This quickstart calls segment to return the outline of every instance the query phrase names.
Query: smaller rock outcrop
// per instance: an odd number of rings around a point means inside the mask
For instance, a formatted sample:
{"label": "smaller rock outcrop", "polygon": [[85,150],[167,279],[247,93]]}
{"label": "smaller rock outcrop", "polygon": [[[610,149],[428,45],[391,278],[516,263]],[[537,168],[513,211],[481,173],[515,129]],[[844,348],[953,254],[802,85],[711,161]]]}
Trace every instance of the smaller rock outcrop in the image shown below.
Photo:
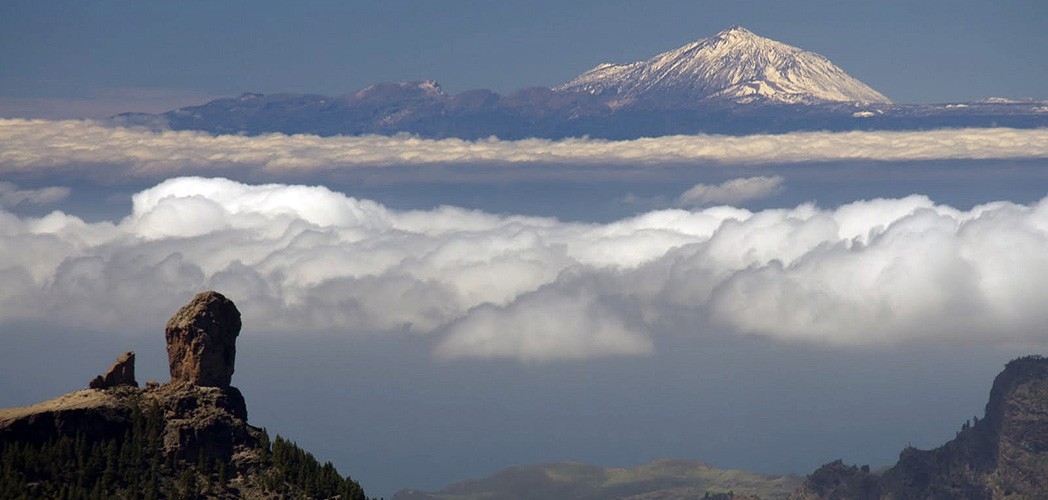
{"label": "smaller rock outcrop", "polygon": [[186,305],[181,308],[168,322],[165,329],[170,371],[172,382],[185,382],[196,386],[229,387],[234,370],[235,356],[235,342],[242,326],[240,313],[232,301],[215,291],[200,292]]}
{"label": "smaller rock outcrop", "polygon": [[104,375],[96,376],[89,384],[90,389],[105,389],[122,385],[138,387],[138,383],[135,379],[135,353],[129,351],[120,356]]}
{"label": "smaller rock outcrop", "polygon": [[842,460],[836,460],[820,467],[808,476],[803,485],[790,496],[789,500],[855,499],[853,500],[880,500],[881,494],[880,476],[871,473],[868,466],[859,467],[854,465],[845,465]]}

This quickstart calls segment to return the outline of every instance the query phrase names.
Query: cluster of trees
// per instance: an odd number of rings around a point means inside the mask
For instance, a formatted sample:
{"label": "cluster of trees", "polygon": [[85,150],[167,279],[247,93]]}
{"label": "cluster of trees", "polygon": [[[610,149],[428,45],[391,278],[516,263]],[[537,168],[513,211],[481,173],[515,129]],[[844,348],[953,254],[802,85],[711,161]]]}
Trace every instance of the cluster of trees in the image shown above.
{"label": "cluster of trees", "polygon": [[285,493],[294,493],[286,486],[291,486],[309,498],[335,498],[357,500],[368,500],[362,488],[356,481],[348,477],[342,478],[331,462],[325,462],[322,466],[312,455],[301,448],[294,442],[285,439],[278,435],[272,444],[271,451],[268,445],[268,436],[263,434],[263,449],[266,450],[268,462],[272,464],[272,469],[263,476],[265,489]]}
{"label": "cluster of trees", "polygon": [[[238,496],[236,487],[230,483],[238,475],[229,462],[211,459],[201,452],[194,464],[163,451],[164,418],[162,411],[153,405],[144,409],[136,405],[132,411],[130,426],[120,439],[98,439],[83,433],[55,438],[43,443],[13,440],[0,443],[0,498],[9,499],[49,498],[63,500],[122,498],[165,499],[189,499]],[[312,455],[279,435],[271,445],[263,430],[260,446],[261,466],[245,475],[240,484],[253,484],[282,497],[368,500],[358,482],[342,477],[330,462],[321,465]]]}
{"label": "cluster of trees", "polygon": [[154,407],[144,410],[137,405],[133,408],[131,424],[121,439],[96,439],[81,432],[74,437],[64,436],[42,443],[24,442],[13,440],[0,444],[0,498],[104,499],[117,494],[128,494],[144,498],[182,498],[174,483],[162,480],[173,475],[176,465],[173,456],[167,458],[161,454],[164,423],[162,411]]}

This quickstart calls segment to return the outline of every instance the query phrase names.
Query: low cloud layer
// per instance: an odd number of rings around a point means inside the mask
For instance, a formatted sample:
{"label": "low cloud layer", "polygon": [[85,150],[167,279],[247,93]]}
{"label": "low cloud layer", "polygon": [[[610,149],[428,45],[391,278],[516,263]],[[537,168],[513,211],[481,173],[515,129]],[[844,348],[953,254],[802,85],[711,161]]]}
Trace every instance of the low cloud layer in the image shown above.
{"label": "low cloud layer", "polygon": [[63,121],[0,119],[0,174],[90,169],[91,173],[156,178],[190,173],[205,174],[231,169],[269,174],[405,165],[450,164],[538,164],[647,165],[671,163],[757,164],[848,160],[912,161],[946,159],[1048,158],[1048,129],[1021,130],[1000,128],[894,132],[805,132],[737,137],[705,135],[646,138],[624,141],[585,139],[503,141],[496,139],[469,141],[457,139],[429,140],[406,136],[317,137],[304,135],[216,136],[198,132],[160,132],[112,127],[89,121]]}
{"label": "low cloud layer", "polygon": [[1048,346],[1048,309],[1042,305],[1048,289],[1048,198],[1029,206],[1000,202],[961,211],[920,196],[855,202],[830,210],[809,205],[755,212],[723,206],[696,211],[660,210],[606,224],[567,223],[547,218],[496,215],[450,207],[424,211],[398,211],[315,186],[247,185],[225,179],[175,178],[133,195],[133,212],[122,221],[90,223],[60,211],[38,219],[0,211],[0,324],[78,325],[112,332],[156,329],[197,290],[212,288],[232,296],[244,313],[246,331],[256,334],[419,335],[433,339],[438,357],[504,357],[528,362],[653,353],[660,331],[701,336],[714,328],[776,339],[854,347],[929,342]]}
{"label": "low cloud layer", "polygon": [[755,177],[733,179],[717,185],[697,184],[680,195],[678,199],[678,205],[685,206],[706,206],[718,204],[735,204],[768,197],[773,195],[781,190],[784,179],[780,176],[759,176]]}

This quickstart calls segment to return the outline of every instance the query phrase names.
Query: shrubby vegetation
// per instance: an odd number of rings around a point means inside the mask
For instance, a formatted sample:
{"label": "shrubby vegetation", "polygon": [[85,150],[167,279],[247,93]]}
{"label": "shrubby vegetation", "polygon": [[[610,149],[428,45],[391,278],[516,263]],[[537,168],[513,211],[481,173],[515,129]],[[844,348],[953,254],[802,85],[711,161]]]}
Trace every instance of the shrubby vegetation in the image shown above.
{"label": "shrubby vegetation", "polygon": [[121,439],[93,439],[82,432],[73,437],[65,436],[42,443],[11,441],[0,444],[0,498],[9,499],[35,498],[72,499],[140,498],[149,499],[194,499],[208,497],[236,497],[240,486],[256,486],[267,493],[287,498],[332,498],[367,500],[361,485],[348,477],[342,477],[330,462],[321,465],[310,453],[304,451],[293,442],[277,436],[271,445],[264,429],[259,448],[260,466],[240,478],[239,485],[233,483],[238,474],[228,462],[211,460],[201,452],[196,461],[192,463],[163,452],[164,417],[161,410],[155,406],[144,408],[134,405],[130,426]]}

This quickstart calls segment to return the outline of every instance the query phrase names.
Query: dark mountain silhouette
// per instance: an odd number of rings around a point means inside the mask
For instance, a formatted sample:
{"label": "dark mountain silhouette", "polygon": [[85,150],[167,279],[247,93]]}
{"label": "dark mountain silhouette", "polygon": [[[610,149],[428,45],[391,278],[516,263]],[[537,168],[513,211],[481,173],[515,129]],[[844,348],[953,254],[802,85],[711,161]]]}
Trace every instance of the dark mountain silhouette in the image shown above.
{"label": "dark mountain silhouette", "polygon": [[880,474],[873,473],[866,467],[848,466],[839,461],[824,465],[808,477],[804,485],[790,497],[797,500],[822,499],[1019,499],[1048,498],[1048,358],[1033,356],[1011,361],[995,379],[983,418],[963,425],[956,438],[933,450],[920,450],[910,447],[903,450],[897,464]]}

